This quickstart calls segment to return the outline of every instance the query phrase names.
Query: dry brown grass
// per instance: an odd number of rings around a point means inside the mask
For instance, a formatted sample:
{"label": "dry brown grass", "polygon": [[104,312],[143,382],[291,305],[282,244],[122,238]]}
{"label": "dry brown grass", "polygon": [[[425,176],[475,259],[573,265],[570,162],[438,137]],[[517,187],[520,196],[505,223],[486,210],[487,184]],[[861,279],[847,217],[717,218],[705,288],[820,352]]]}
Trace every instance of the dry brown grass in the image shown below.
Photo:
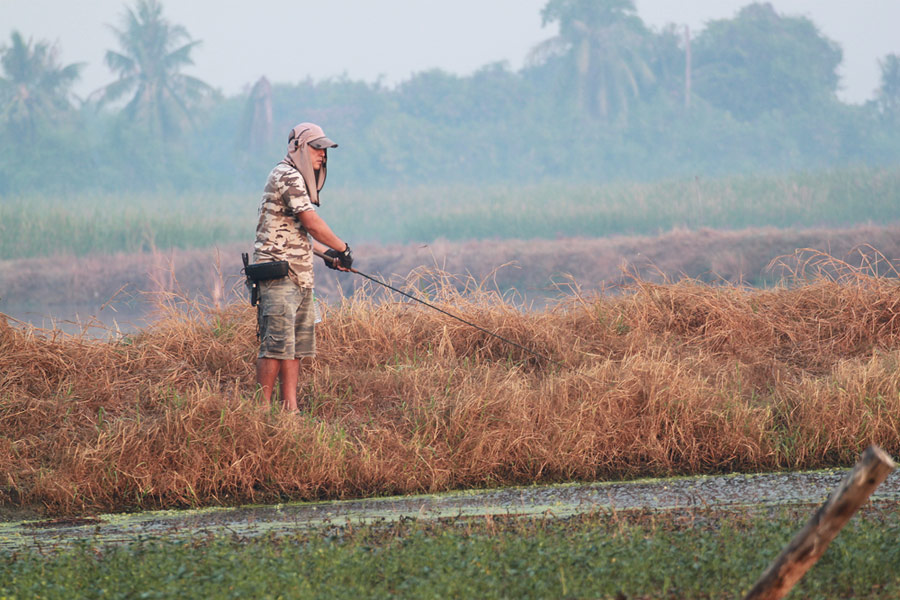
{"label": "dry brown grass", "polygon": [[418,273],[408,285],[450,311],[570,366],[552,366],[444,315],[407,302],[378,300],[364,292],[329,310],[318,334],[319,357],[301,383],[302,414],[286,414],[262,405],[254,398],[255,317],[250,306],[231,305],[219,310],[162,304],[160,321],[135,337],[106,341],[10,326],[0,318],[0,504],[39,507],[49,514],[290,499],[338,498],[544,481],[850,465],[864,447],[876,443],[895,455],[900,451],[900,291],[897,281],[813,255],[798,261],[812,276],[781,288],[763,291],[685,281],[673,283],[634,282],[621,296],[578,295],[545,311],[521,312],[481,288],[460,286],[440,273]]}

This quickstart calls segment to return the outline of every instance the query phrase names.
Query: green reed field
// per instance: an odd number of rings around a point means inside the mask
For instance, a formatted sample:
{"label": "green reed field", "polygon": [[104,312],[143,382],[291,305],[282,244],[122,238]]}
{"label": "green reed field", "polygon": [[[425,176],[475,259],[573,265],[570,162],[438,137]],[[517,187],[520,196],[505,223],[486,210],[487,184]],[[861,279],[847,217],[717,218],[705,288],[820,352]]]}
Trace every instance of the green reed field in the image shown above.
{"label": "green reed field", "polygon": [[[391,525],[354,527],[348,524],[303,534],[255,539],[197,537],[188,541],[146,540],[125,546],[81,545],[73,549],[0,555],[0,598],[174,598],[214,600],[221,598],[642,598],[740,598],[808,517],[803,513],[779,508],[773,515],[699,512],[675,515],[645,513],[591,514],[569,519],[452,519],[439,522],[403,522]],[[895,508],[856,516],[793,591],[791,597],[815,599],[849,598],[892,599],[900,596],[900,522]]]}
{"label": "green reed field", "polygon": [[[344,238],[358,242],[399,243],[479,239],[551,239],[559,237],[599,237],[620,234],[655,234],[678,227],[728,229],[768,226],[781,227],[842,227],[867,222],[886,223],[900,220],[900,167],[883,168],[844,168],[821,172],[780,175],[738,176],[713,180],[693,179],[643,183],[593,185],[576,183],[480,187],[432,187],[354,190],[332,185],[323,194],[322,214]],[[61,254],[75,255],[141,251],[172,248],[196,248],[249,239],[255,225],[259,193],[159,194],[141,196],[11,197],[0,199],[0,257],[10,259]]]}

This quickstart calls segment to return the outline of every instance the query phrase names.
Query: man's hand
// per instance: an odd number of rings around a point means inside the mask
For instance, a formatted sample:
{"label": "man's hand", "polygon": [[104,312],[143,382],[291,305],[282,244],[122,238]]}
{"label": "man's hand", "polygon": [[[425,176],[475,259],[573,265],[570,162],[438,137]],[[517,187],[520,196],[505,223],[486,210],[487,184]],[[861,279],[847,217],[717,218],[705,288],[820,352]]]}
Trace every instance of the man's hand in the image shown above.
{"label": "man's hand", "polygon": [[333,249],[329,249],[324,253],[328,258],[322,258],[328,268],[336,270],[348,270],[351,268],[353,260],[351,251],[349,245],[345,244],[345,250],[341,252]]}
{"label": "man's hand", "polygon": [[340,264],[340,253],[333,249],[329,249],[324,253],[323,260],[329,269],[337,270]]}
{"label": "man's hand", "polygon": [[349,270],[352,266],[353,260],[351,252],[349,245],[345,243],[345,248],[343,252],[338,253],[338,257],[341,264],[344,268]]}

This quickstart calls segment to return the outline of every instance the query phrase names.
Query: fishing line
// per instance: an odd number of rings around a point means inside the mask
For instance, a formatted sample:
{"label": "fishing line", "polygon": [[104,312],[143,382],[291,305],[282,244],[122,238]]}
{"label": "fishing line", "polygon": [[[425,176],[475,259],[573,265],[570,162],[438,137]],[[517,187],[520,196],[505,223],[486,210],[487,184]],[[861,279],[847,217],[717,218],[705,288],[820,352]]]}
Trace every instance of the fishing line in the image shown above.
{"label": "fishing line", "polygon": [[[356,269],[350,268],[347,270],[415,301],[478,330],[548,362],[570,370],[575,370],[571,366],[542,354],[484,328],[412,295]],[[315,254],[327,261],[335,260],[334,259],[318,251],[314,251]]]}

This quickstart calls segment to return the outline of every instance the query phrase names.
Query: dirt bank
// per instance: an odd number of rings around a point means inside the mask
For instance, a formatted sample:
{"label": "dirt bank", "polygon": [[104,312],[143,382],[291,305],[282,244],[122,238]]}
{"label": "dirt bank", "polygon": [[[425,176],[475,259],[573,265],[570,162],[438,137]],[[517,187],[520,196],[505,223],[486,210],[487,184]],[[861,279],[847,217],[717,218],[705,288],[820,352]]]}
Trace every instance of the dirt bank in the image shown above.
{"label": "dirt bank", "polygon": [[[522,487],[437,494],[331,502],[292,503],[279,505],[175,511],[150,511],[136,514],[100,515],[66,519],[0,522],[0,549],[45,548],[87,540],[97,543],[129,542],[149,536],[174,537],[221,535],[250,537],[267,534],[288,534],[311,528],[391,522],[407,519],[478,517],[493,515],[564,517],[591,512],[640,510],[663,511],[706,509],[735,510],[822,503],[846,475],[846,470],[678,478],[658,480]],[[895,472],[872,494],[871,503],[894,506],[900,501],[900,473]]]}
{"label": "dirt bank", "polygon": [[[797,249],[814,249],[855,265],[881,259],[881,271],[890,271],[889,263],[900,258],[900,226],[881,227],[870,225],[838,230],[822,229],[797,230],[755,229],[736,231],[671,231],[655,237],[641,236],[583,239],[476,241],[463,243],[439,242],[401,246],[354,245],[358,269],[398,281],[419,267],[437,268],[452,274],[471,275],[474,280],[503,291],[514,289],[527,300],[555,295],[554,282],[564,284],[574,279],[584,291],[613,287],[627,277],[622,269],[652,281],[686,277],[714,281],[759,283],[778,279],[783,273],[769,264],[776,258],[794,254]],[[78,257],[63,257],[0,261],[0,312],[10,313],[10,307],[92,305],[99,308],[111,300],[120,303],[147,301],[147,293],[174,292],[190,296],[203,295],[214,302],[228,299],[235,289],[240,290],[240,253],[250,250],[248,242],[201,250],[171,250],[152,253]],[[323,298],[353,291],[364,280],[329,272],[317,261],[317,288]],[[787,260],[789,268],[796,266],[796,261]]]}

